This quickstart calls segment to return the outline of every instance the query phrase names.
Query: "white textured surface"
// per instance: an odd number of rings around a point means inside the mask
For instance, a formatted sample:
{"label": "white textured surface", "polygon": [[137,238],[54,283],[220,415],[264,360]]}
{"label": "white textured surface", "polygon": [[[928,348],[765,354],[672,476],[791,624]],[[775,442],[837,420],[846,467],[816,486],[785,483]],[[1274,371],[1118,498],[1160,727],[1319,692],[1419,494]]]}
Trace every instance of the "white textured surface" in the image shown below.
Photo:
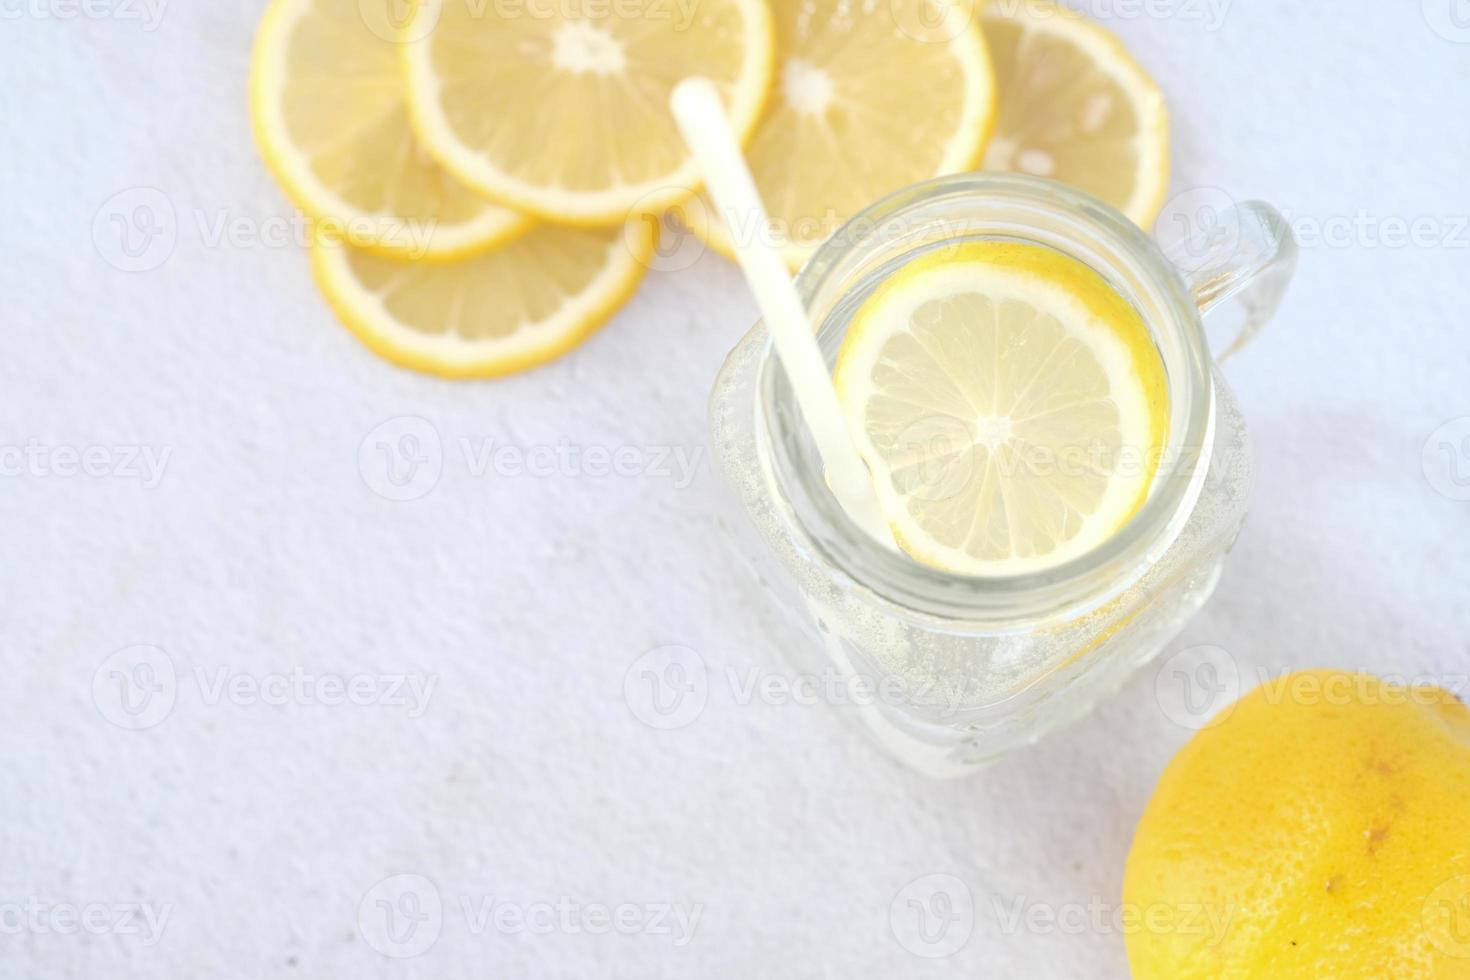
{"label": "white textured surface", "polygon": [[[314,292],[300,248],[209,242],[217,213],[251,223],[291,214],[254,155],[245,114],[246,59],[259,0],[212,0],[167,6],[155,32],[120,17],[37,18],[73,3],[0,3],[0,242],[2,446],[146,446],[171,452],[161,483],[27,471],[0,478],[0,516],[7,530],[0,627],[0,976],[22,978],[863,976],[1114,977],[1126,971],[1121,937],[1109,927],[1006,928],[1011,905],[1115,903],[1130,833],[1163,763],[1189,734],[1159,709],[1151,670],[1089,720],[969,781],[932,785],[889,764],[829,708],[736,703],[724,667],[782,672],[777,649],[794,638],[747,570],[743,521],[708,464],[684,487],[671,477],[471,476],[458,444],[703,447],[705,395],[722,356],[754,316],[732,266],[708,256],[683,275],[655,274],[618,318],[573,357],[524,377],[491,384],[445,384],[382,364],[338,327]],[[1435,491],[1420,452],[1438,425],[1470,413],[1470,180],[1470,43],[1442,0],[1332,5],[1235,0],[1214,32],[1175,2],[1172,17],[1113,21],[1172,99],[1177,191],[1206,186],[1271,200],[1302,222],[1428,218],[1442,243],[1385,247],[1358,226],[1342,246],[1310,245],[1280,321],[1230,371],[1256,435],[1260,478],[1252,517],[1215,600],[1171,649],[1218,643],[1247,672],[1326,663],[1442,678],[1470,669],[1470,505]],[[476,931],[460,903],[680,903],[703,908],[692,937]],[[219,669],[259,679],[273,673],[438,675],[427,709],[212,697]],[[708,706],[686,728],[659,732],[638,721],[623,699],[624,674],[643,651],[666,643],[694,648],[711,668]],[[439,485],[421,499],[395,504],[374,494],[358,471],[358,446],[376,425],[403,415],[429,419],[446,447]],[[416,959],[386,959],[357,930],[358,907],[377,881],[402,872],[431,879],[444,904],[438,941]],[[176,209],[177,247],[161,267],[134,275],[109,266],[93,242],[94,216],[115,193],[157,187]],[[902,948],[888,922],[907,882],[928,874],[955,875],[974,895],[974,935],[951,959],[925,960]],[[163,648],[178,671],[174,709],[147,731],[116,728],[93,701],[92,677],[112,653],[139,643]],[[170,915],[159,942],[127,933],[57,935],[25,916],[32,905],[145,903]]]}

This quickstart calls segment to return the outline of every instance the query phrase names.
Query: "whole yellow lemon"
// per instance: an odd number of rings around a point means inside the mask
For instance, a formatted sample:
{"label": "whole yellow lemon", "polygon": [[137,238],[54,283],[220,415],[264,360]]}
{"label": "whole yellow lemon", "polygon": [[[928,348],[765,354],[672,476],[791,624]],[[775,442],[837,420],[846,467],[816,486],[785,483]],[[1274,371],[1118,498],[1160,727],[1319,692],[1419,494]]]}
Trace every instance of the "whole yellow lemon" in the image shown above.
{"label": "whole yellow lemon", "polygon": [[1352,671],[1311,670],[1265,682],[1196,734],[1168,765],[1138,825],[1127,862],[1123,891],[1128,959],[1137,980],[1207,978],[1371,978],[1375,980],[1470,978],[1470,708],[1440,687],[1398,684]]}

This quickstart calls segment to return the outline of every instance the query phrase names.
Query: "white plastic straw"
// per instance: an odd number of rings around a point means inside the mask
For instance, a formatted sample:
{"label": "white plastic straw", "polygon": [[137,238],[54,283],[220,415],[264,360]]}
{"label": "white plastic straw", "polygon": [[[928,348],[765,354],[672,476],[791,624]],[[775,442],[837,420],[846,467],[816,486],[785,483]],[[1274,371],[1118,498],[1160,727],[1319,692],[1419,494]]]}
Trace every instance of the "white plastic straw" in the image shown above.
{"label": "white plastic straw", "polygon": [[[843,509],[877,541],[893,546],[891,533],[877,501],[869,472],[853,443],[813,329],[781,255],[767,234],[730,234],[737,260],[753,293],[825,467],[828,484]],[[707,188],[728,229],[767,230],[771,224],[726,116],[716,88],[707,78],[687,78],[675,85],[670,102],[675,120],[703,173]]]}

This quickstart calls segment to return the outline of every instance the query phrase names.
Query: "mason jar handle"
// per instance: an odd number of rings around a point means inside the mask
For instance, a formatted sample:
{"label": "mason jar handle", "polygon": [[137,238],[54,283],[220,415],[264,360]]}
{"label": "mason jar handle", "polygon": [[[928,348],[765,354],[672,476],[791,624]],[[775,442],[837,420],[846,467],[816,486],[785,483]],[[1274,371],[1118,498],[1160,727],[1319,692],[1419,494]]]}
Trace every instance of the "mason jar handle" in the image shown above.
{"label": "mason jar handle", "polygon": [[1297,246],[1285,218],[1269,204],[1252,200],[1216,210],[1206,210],[1187,219],[1194,232],[1164,251],[1178,270],[1205,320],[1207,335],[1225,340],[1211,343],[1218,363],[1225,363],[1247,345],[1276,312],[1296,268]]}

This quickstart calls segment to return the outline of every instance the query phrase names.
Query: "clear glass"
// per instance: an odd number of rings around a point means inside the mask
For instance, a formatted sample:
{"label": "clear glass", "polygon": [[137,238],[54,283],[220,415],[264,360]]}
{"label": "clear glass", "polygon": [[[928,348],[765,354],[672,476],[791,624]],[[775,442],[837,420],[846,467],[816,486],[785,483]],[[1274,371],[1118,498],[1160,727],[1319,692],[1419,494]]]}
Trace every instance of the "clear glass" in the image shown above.
{"label": "clear glass", "polygon": [[1154,242],[1124,217],[1085,194],[1052,182],[1014,175],[966,174],[922,183],[880,201],[852,220],[821,248],[796,279],[830,365],[835,360],[851,310],[894,269],[920,252],[965,239],[1015,239],[1052,247],[1091,266],[1140,311],[1164,362],[1170,398],[1170,433],[1149,499],[1131,522],[1100,546],[1062,565],[1015,576],[966,577],[924,566],[864,535],[833,498],[764,325],[758,323],[729,355],[711,396],[712,446],[786,582],[777,599],[803,608],[817,628],[809,651],[790,651],[801,670],[839,673],[864,692],[860,713],[872,734],[896,757],[933,776],[956,775],[973,769],[1083,715],[1162,648],[1211,594],[1245,516],[1252,481],[1250,448],[1244,419],[1207,346],[1201,312],[1232,320],[1234,353],[1274,311],[1294,266],[1295,250],[1283,219],[1265,204],[1244,203],[1210,221],[1211,238],[1182,242],[1166,260]]}

